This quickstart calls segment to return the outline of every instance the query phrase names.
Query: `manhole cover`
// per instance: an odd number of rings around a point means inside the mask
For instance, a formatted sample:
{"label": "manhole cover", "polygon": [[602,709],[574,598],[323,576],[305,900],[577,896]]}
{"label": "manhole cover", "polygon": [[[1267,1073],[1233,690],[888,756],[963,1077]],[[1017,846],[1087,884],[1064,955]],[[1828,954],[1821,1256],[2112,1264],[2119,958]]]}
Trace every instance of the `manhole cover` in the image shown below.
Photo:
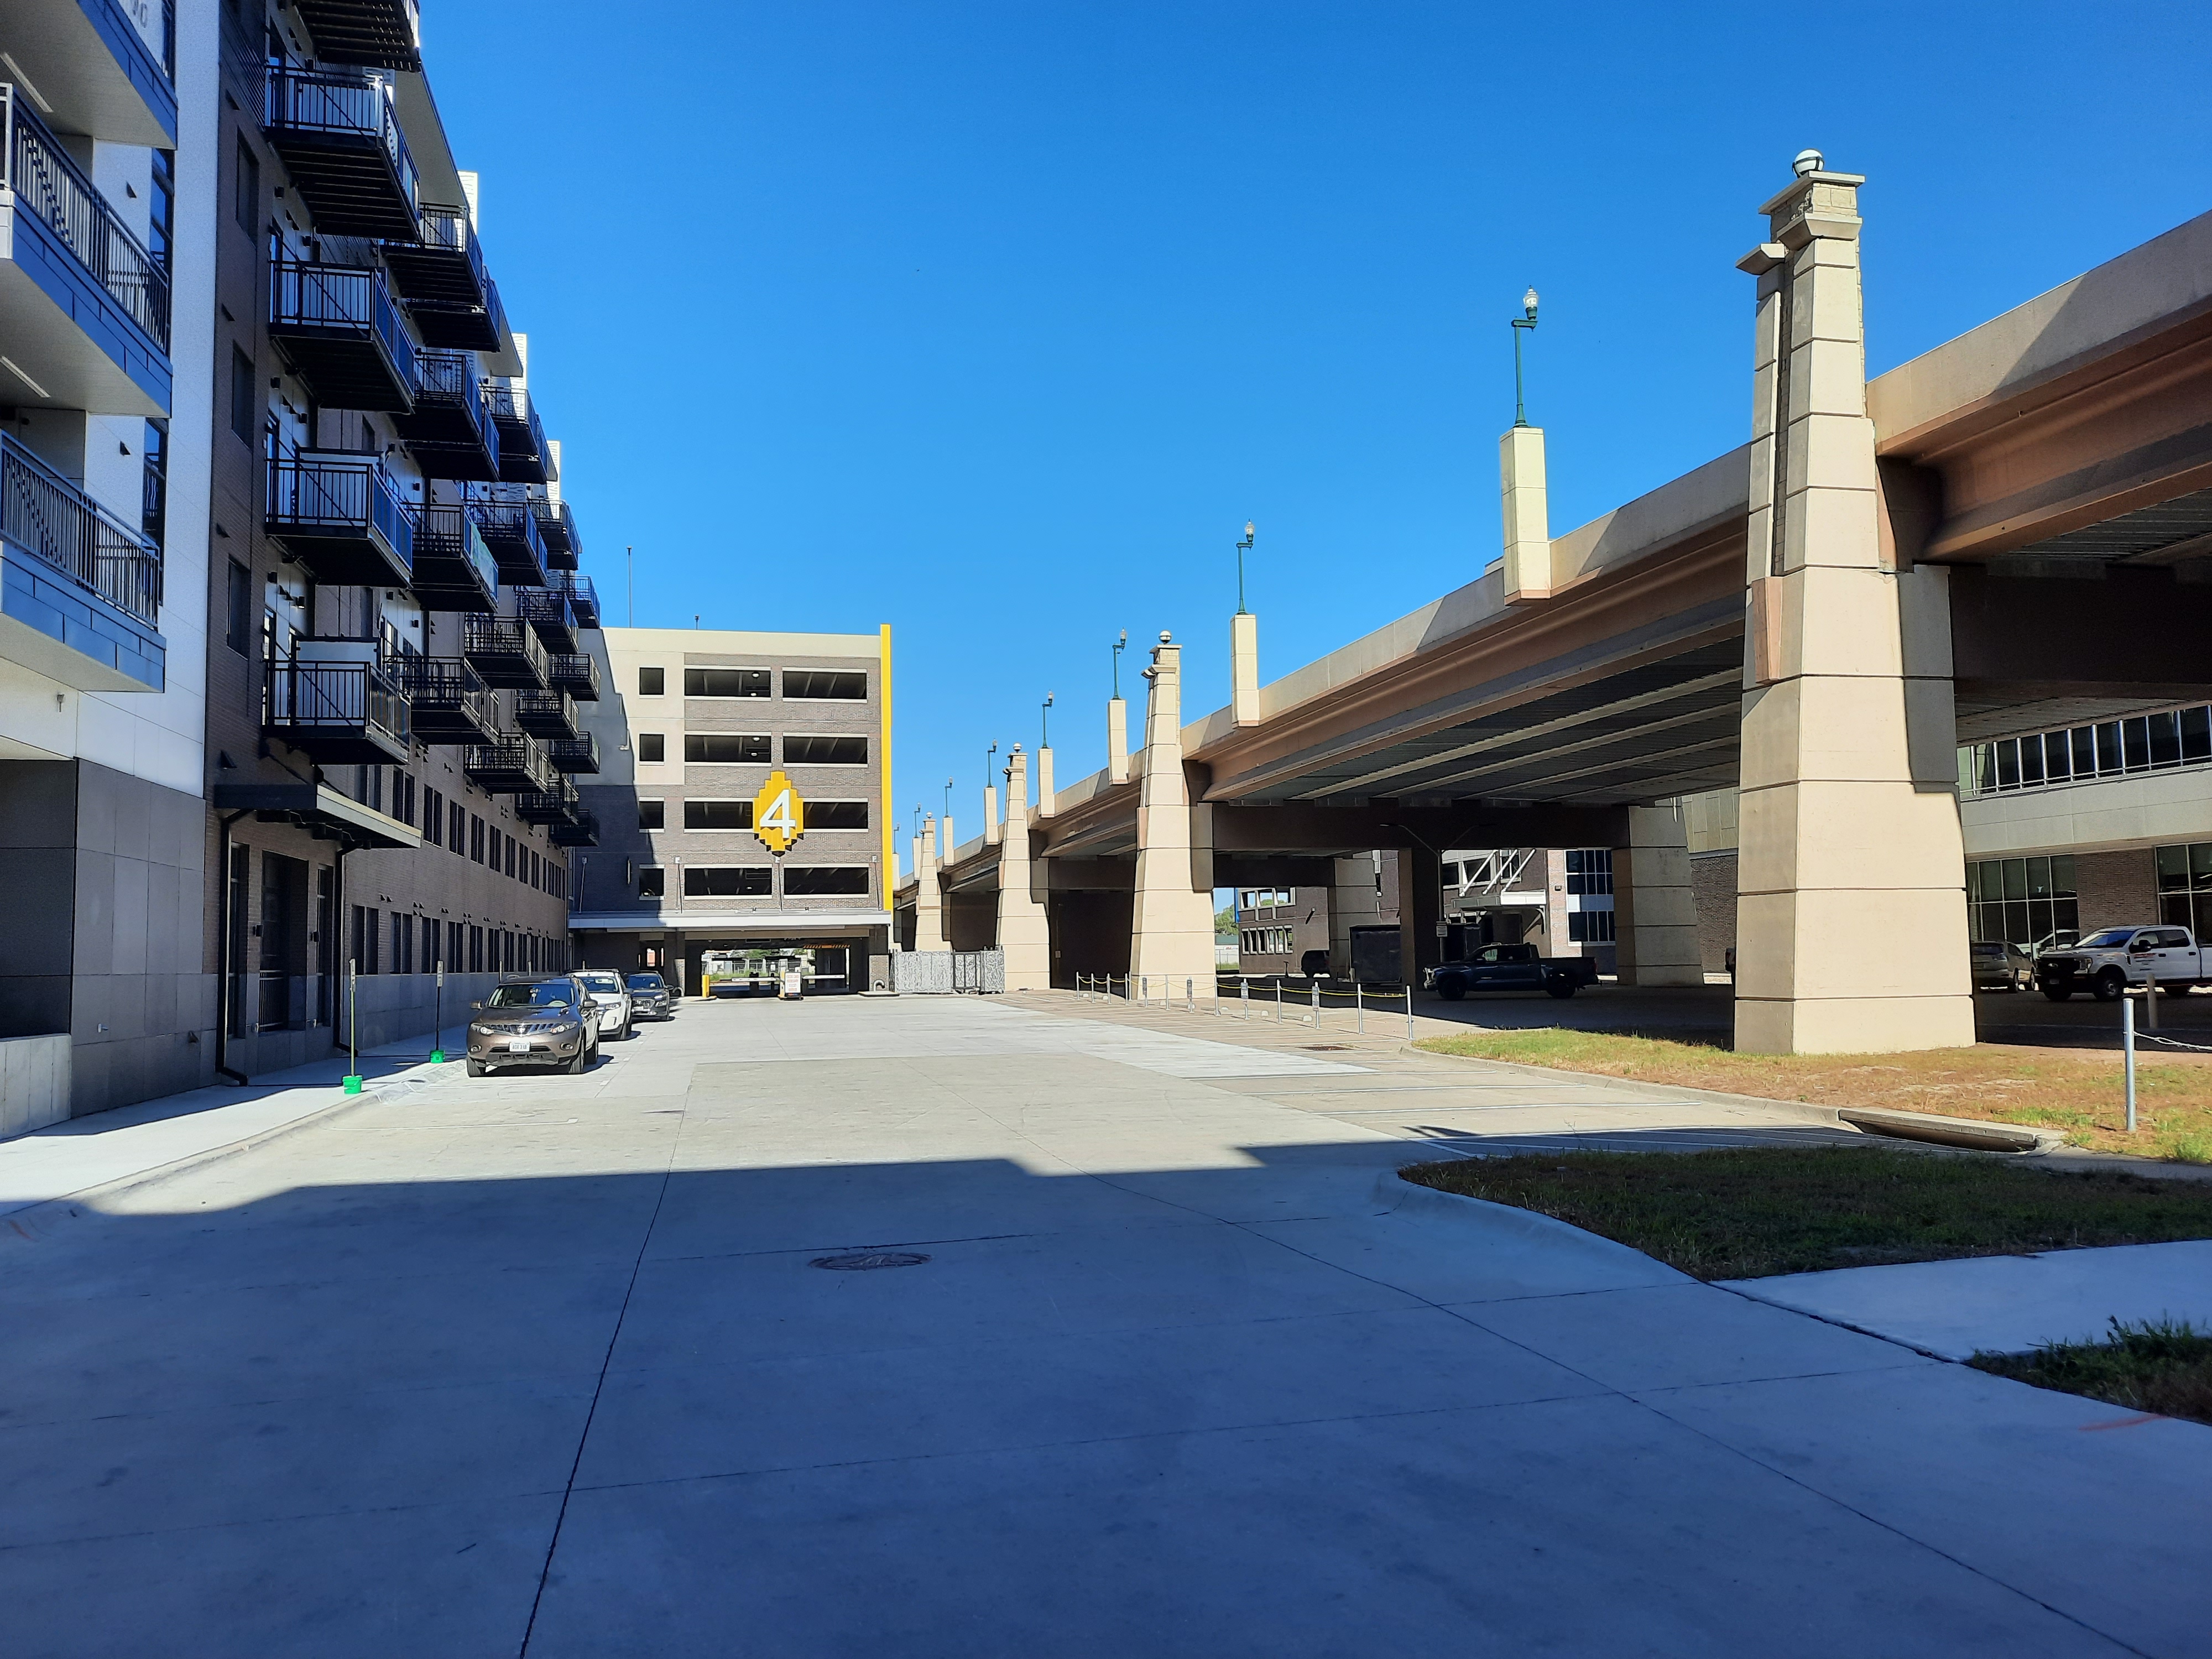
{"label": "manhole cover", "polygon": [[810,1265],[815,1267],[838,1271],[859,1271],[922,1265],[932,1259],[926,1254],[896,1251],[863,1251],[813,1258]]}
{"label": "manhole cover", "polygon": [[1304,1045],[1310,1051],[1349,1051],[1352,1045],[1334,1044]]}

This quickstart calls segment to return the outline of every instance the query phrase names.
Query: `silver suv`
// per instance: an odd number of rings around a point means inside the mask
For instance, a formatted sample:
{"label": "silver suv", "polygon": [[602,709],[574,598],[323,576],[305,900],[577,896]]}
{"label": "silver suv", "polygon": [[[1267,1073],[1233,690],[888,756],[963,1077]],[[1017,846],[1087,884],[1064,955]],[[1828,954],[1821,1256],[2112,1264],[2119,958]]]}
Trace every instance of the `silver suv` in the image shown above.
{"label": "silver suv", "polygon": [[518,1066],[554,1066],[579,1075],[588,1069],[599,1053],[599,1024],[585,988],[573,975],[501,983],[488,1001],[474,1004],[466,1038],[466,1072],[471,1078]]}

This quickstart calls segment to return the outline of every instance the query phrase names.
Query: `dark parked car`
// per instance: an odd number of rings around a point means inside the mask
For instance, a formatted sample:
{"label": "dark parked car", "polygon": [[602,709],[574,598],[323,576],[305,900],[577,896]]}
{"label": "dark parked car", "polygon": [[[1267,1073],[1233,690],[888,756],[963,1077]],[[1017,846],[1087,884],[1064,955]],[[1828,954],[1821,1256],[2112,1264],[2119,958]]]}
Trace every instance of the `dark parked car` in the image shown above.
{"label": "dark parked car", "polygon": [[625,985],[632,1000],[634,1019],[665,1020],[674,1018],[677,1005],[673,993],[658,971],[641,971],[625,975]]}
{"label": "dark parked car", "polygon": [[1324,949],[1307,950],[1301,957],[1298,973],[1306,977],[1329,976],[1331,972],[1329,952]]}
{"label": "dark parked car", "polygon": [[1595,963],[1587,958],[1547,958],[1540,957],[1534,945],[1520,944],[1483,946],[1470,960],[1442,964],[1427,971],[1425,984],[1444,1000],[1458,1000],[1471,991],[1541,991],[1557,999],[1571,998],[1580,986],[1596,982]]}
{"label": "dark parked car", "polygon": [[565,975],[501,984],[487,1002],[475,1004],[467,1034],[466,1072],[472,1078],[517,1066],[556,1066],[574,1074],[586,1072],[599,1054],[598,1021],[583,986],[575,978]]}
{"label": "dark parked car", "polygon": [[1975,941],[1970,946],[1972,988],[2020,992],[2031,988],[2035,982],[2035,963],[2027,952],[2015,944],[1990,941]]}

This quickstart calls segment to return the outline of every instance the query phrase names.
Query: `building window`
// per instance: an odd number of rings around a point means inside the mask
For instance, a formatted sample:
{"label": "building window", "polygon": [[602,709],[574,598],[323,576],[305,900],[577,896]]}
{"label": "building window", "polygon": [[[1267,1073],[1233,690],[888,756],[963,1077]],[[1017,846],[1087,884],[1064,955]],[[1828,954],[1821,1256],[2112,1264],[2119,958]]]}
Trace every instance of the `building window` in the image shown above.
{"label": "building window", "polygon": [[488,827],[487,833],[486,865],[492,873],[497,874],[500,869],[501,838],[501,832],[495,827]]}
{"label": "building window", "polygon": [[1604,943],[1616,940],[1615,913],[1609,909],[1601,910],[1573,910],[1567,913],[1568,935],[1570,941],[1582,943]]}
{"label": "building window", "polygon": [[684,739],[684,758],[688,763],[732,764],[768,764],[770,759],[770,738],[765,735],[708,733],[687,733]]}
{"label": "building window", "polygon": [[2212,763],[2212,706],[2197,705],[2168,711],[1977,744],[1960,750],[1959,786],[1963,797],[2059,786],[2148,771]]}
{"label": "building window", "polygon": [[244,350],[234,344],[230,396],[230,422],[232,429],[244,442],[253,443],[261,417],[254,363]]}
{"label": "building window", "polygon": [[868,696],[868,678],[865,672],[809,670],[785,670],[784,674],[784,696],[788,700],[824,700],[866,702]]}
{"label": "building window", "polygon": [[468,947],[469,969],[472,974],[484,971],[483,963],[484,927],[472,924],[468,927],[469,943]]}
{"label": "building window", "polygon": [[2190,927],[2201,944],[2212,930],[2212,842],[2157,848],[2154,854],[2161,921],[2168,925]]}
{"label": "building window", "polygon": [[766,896],[772,891],[771,871],[764,866],[687,866],[684,872],[684,892],[685,896]]}
{"label": "building window", "polygon": [[638,672],[638,691],[641,696],[658,696],[665,695],[665,668],[658,666],[641,666]]}
{"label": "building window", "polygon": [[249,651],[252,635],[252,591],[251,572],[235,560],[228,561],[228,579],[225,641],[229,647],[242,655]]}
{"label": "building window", "polygon": [[638,761],[641,763],[659,763],[665,760],[665,734],[655,732],[640,732],[636,738]]}
{"label": "building window", "polygon": [[[688,830],[748,830],[752,825],[752,803],[746,800],[686,800],[684,808],[684,827]],[[814,828],[811,805],[806,810],[805,828]]]}
{"label": "building window", "polygon": [[353,906],[352,909],[353,921],[353,962],[356,973],[362,975],[372,975],[379,973],[380,913],[374,907]]}
{"label": "building window", "polygon": [[810,800],[804,805],[804,828],[807,830],[866,830],[869,827],[869,804],[864,800]]}
{"label": "building window", "polygon": [[768,698],[771,694],[769,671],[763,669],[715,669],[687,667],[684,671],[684,695],[690,698]]}
{"label": "building window", "polygon": [[421,972],[432,973],[438,966],[438,949],[440,939],[440,926],[434,919],[426,918],[421,919]]}
{"label": "building window", "polygon": [[423,831],[426,842],[434,847],[441,844],[444,822],[443,796],[437,788],[426,787],[424,790]]}
{"label": "building window", "polygon": [[868,740],[866,737],[787,734],[784,738],[785,760],[787,764],[817,765],[866,765],[868,758]]}
{"label": "building window", "polygon": [[398,912],[392,912],[390,918],[392,972],[405,975],[413,972],[413,942],[416,931],[414,919]]}
{"label": "building window", "polygon": [[487,827],[483,819],[471,813],[469,819],[469,856],[471,860],[481,864],[484,861]]}
{"label": "building window", "polygon": [[468,816],[459,802],[450,802],[447,845],[458,854],[465,854],[465,824]]}
{"label": "building window", "polygon": [[1966,868],[1971,936],[1978,941],[2008,941],[2029,948],[2049,941],[2056,933],[2078,933],[2079,919],[2074,860],[2071,855],[1969,861]]}
{"label": "building window", "polygon": [[640,799],[638,803],[638,827],[642,830],[658,830],[665,828],[665,802],[659,799]]}
{"label": "building window", "polygon": [[[1566,891],[1571,895],[1607,895],[1613,893],[1613,854],[1610,849],[1571,849],[1566,852]],[[1605,939],[1612,939],[1611,925],[1608,921]]]}
{"label": "building window", "polygon": [[643,866],[637,872],[637,896],[641,899],[659,899],[665,896],[665,870],[658,866]]}
{"label": "building window", "polygon": [[871,891],[871,872],[867,866],[786,866],[783,871],[782,887],[786,896],[866,895]]}
{"label": "building window", "polygon": [[261,189],[259,161],[247,141],[241,136],[237,139],[234,182],[234,217],[239,227],[250,235],[257,235]]}

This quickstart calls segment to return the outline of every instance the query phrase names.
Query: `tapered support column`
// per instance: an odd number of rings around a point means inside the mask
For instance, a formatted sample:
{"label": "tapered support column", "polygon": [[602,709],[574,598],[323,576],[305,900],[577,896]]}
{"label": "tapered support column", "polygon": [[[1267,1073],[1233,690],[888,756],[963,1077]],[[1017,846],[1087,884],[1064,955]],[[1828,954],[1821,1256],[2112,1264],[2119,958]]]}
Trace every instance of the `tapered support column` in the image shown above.
{"label": "tapered support column", "polygon": [[1508,429],[1500,441],[1500,462],[1504,596],[1509,604],[1551,598],[1553,588],[1548,518],[1545,439],[1542,428],[1518,426]]}
{"label": "tapered support column", "polygon": [[1245,727],[1261,723],[1257,644],[1257,617],[1249,612],[1239,611],[1232,618],[1231,661],[1232,673],[1232,714],[1234,725]]}
{"label": "tapered support column", "polygon": [[1041,746],[1037,755],[1037,817],[1048,819],[1055,814],[1055,794],[1054,769],[1054,750],[1048,746]]}
{"label": "tapered support column", "polygon": [[1401,974],[1405,982],[1417,988],[1422,986],[1425,970],[1441,963],[1443,942],[1437,930],[1443,917],[1442,861],[1439,853],[1420,846],[1396,849],[1401,927]]}
{"label": "tapered support column", "polygon": [[1620,983],[1643,987],[1704,984],[1685,823],[1679,806],[1629,809],[1630,846],[1613,850],[1617,969]]}
{"label": "tapered support column", "polygon": [[1011,754],[1007,771],[1007,811],[1003,830],[999,869],[997,944],[1004,954],[1006,990],[1048,989],[1050,982],[1049,933],[1046,908],[1034,892],[1026,775],[1027,758],[1018,744]]}
{"label": "tapered support column", "polygon": [[1960,828],[1955,795],[1941,584],[1898,573],[1881,551],[1873,426],[1866,413],[1856,176],[1829,172],[1808,152],[1798,180],[1765,205],[1771,237],[1740,263],[1759,278],[1740,831],[1736,1047],[1765,1053],[1883,1052],[1970,1044],[1973,1041]]}
{"label": "tapered support column", "polygon": [[1130,778],[1130,761],[1127,740],[1127,701],[1115,696],[1108,703],[1108,775],[1109,782],[1116,785],[1127,783]]}
{"label": "tapered support column", "polygon": [[1350,979],[1354,972],[1351,936],[1352,928],[1382,926],[1378,863],[1374,854],[1359,854],[1333,860],[1329,916],[1332,972]]}
{"label": "tapered support column", "polygon": [[926,818],[924,830],[917,843],[916,873],[916,914],[914,948],[918,951],[945,949],[946,939],[938,868],[936,819]]}
{"label": "tapered support column", "polygon": [[1180,649],[1164,631],[1146,672],[1150,689],[1137,825],[1138,850],[1132,920],[1131,972],[1164,981],[1179,996],[1187,980],[1194,996],[1209,1000],[1215,994],[1210,814],[1191,803],[1181,745]]}

